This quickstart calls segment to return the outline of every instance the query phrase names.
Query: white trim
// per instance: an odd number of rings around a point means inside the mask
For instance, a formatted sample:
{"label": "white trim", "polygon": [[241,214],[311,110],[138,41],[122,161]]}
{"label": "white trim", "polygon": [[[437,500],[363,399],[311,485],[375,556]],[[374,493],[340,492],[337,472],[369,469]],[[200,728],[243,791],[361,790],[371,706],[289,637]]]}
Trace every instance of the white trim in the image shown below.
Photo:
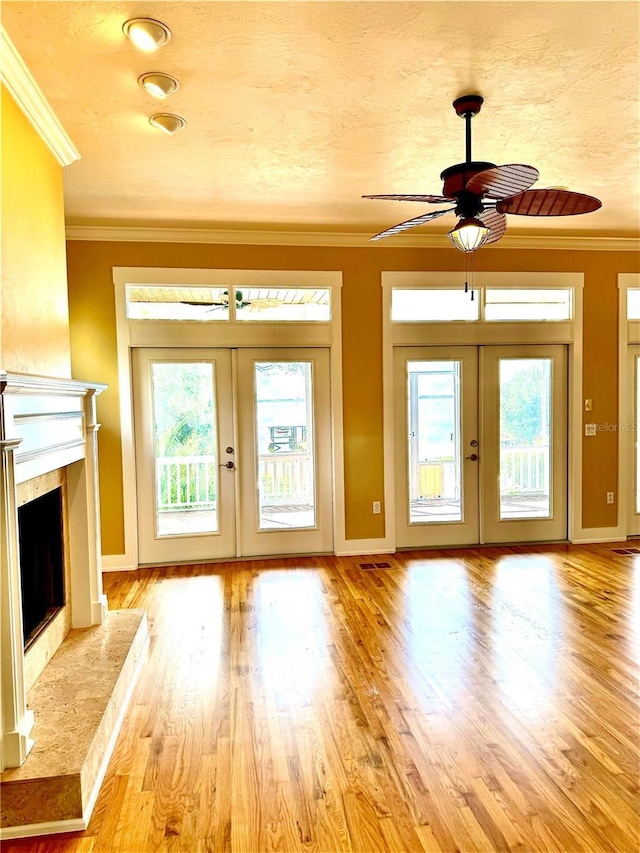
{"label": "white trim", "polygon": [[62,167],[67,166],[80,158],[80,154],[67,134],[4,28],[0,24],[1,50],[2,60],[0,67],[0,78],[26,117],[51,151]]}
{"label": "white trim", "polygon": [[116,555],[102,555],[102,569],[103,573],[122,571],[134,571],[138,568],[137,564],[130,563],[127,559],[127,555],[123,554]]}
{"label": "white trim", "polygon": [[124,541],[125,550],[123,556],[125,565],[138,568],[139,563],[137,525],[137,495],[133,422],[133,409],[131,367],[131,355],[129,345],[129,326],[126,316],[126,305],[125,282],[116,277],[118,270],[114,268],[116,327],[117,357],[118,371],[122,465],[123,509]]}
{"label": "white trim", "polygon": [[345,544],[345,503],[343,389],[342,332],[342,316],[341,312],[342,296],[340,290],[342,286],[342,274],[339,287],[332,294],[332,309],[330,364],[332,449],[333,517],[333,543],[334,553]]}
{"label": "white trim", "polygon": [[378,554],[393,554],[396,550],[388,536],[383,539],[361,539],[345,540],[340,549],[336,548],[335,555],[339,557]]}
{"label": "white trim", "polygon": [[383,420],[383,459],[385,530],[386,537],[395,549],[396,539],[396,498],[394,429],[395,419],[393,394],[394,370],[393,336],[394,330],[391,320],[392,286],[385,286],[385,274],[381,273],[382,300],[382,342]]}
{"label": "white trim", "polygon": [[[579,272],[490,271],[474,272],[473,281],[475,289],[487,287],[523,289],[528,288],[551,289],[555,287],[564,288],[582,288],[584,284],[584,275]],[[462,272],[456,271],[399,271],[389,270],[382,273],[383,286],[395,287],[454,288],[464,283],[464,276]],[[521,325],[525,322],[537,324],[544,322],[556,323],[558,321],[519,321]],[[482,321],[468,321],[476,324]],[[400,325],[396,321],[393,326]],[[438,325],[438,323],[432,323],[428,325]]]}
{"label": "white trim", "polygon": [[499,286],[549,288],[554,286],[574,288],[573,321],[557,322],[531,321],[514,324],[482,321],[451,323],[392,323],[390,310],[392,287],[444,287],[460,279],[457,272],[429,272],[383,271],[380,278],[383,291],[383,399],[385,475],[385,489],[387,528],[395,544],[395,532],[392,526],[390,510],[395,513],[393,484],[395,451],[393,423],[393,346],[480,345],[514,342],[534,344],[541,343],[568,343],[569,383],[568,435],[568,484],[567,535],[570,542],[578,541],[575,537],[583,535],[582,524],[582,399],[583,301],[584,274],[579,272],[564,273],[542,272],[475,272],[474,283],[477,287]]}
{"label": "white trim", "polygon": [[[618,415],[620,423],[631,423],[634,419],[634,397],[633,386],[634,378],[629,368],[629,345],[636,343],[632,339],[637,323],[630,323],[627,318],[627,293],[630,288],[640,287],[640,273],[622,273],[618,275],[619,329],[618,352]],[[631,521],[631,509],[634,505],[633,493],[634,479],[632,468],[634,460],[631,445],[632,435],[628,435],[626,430],[618,429],[618,459],[619,457],[617,498],[618,510],[618,528],[624,532],[624,537],[636,534]]]}
{"label": "white trim", "polygon": [[[451,248],[445,234],[418,234],[390,237],[382,243],[370,243],[371,234],[356,232],[330,232],[187,228],[174,228],[155,226],[110,226],[70,225],[66,229],[67,240],[90,241],[193,243],[295,246],[355,247],[371,246],[375,251],[385,247]],[[550,236],[521,236],[512,233],[485,249],[489,251],[504,249],[540,249],[592,251],[640,251],[640,239],[599,236],[572,237]]]}
{"label": "white trim", "polygon": [[66,820],[45,822],[4,828],[0,829],[0,840],[5,841],[15,839],[71,832],[78,832],[86,830],[88,826],[88,819],[80,818]]}
{"label": "white trim", "polygon": [[622,530],[618,527],[612,527],[608,528],[587,528],[581,531],[580,537],[572,540],[572,544],[578,545],[585,544],[593,544],[613,542],[626,542],[626,536]]}
{"label": "white trim", "polygon": [[[106,571],[129,570],[139,568],[137,528],[137,497],[130,360],[130,348],[138,346],[205,346],[226,347],[321,346],[330,347],[334,525],[333,535],[334,549],[344,542],[344,460],[342,394],[341,302],[342,272],[336,271],[295,270],[154,268],[150,267],[114,267],[118,372],[120,392],[120,420],[122,448],[123,502],[125,549],[124,554],[112,556],[103,567]],[[129,321],[126,316],[125,289],[126,284],[162,284],[214,286],[268,286],[329,287],[332,292],[332,320],[328,323],[255,323],[225,321],[216,325],[213,337],[210,324],[189,322]],[[274,325],[281,331],[277,341],[267,339]],[[164,340],[152,340],[155,327]],[[186,326],[189,330],[188,344],[181,332]],[[286,344],[283,344],[282,330],[287,330]]]}
{"label": "white trim", "polygon": [[583,322],[583,292],[584,276],[580,274],[580,283],[574,287],[572,340],[568,347],[568,366],[567,387],[568,395],[567,428],[567,538],[572,543],[582,528],[583,494],[583,348],[584,327]]}

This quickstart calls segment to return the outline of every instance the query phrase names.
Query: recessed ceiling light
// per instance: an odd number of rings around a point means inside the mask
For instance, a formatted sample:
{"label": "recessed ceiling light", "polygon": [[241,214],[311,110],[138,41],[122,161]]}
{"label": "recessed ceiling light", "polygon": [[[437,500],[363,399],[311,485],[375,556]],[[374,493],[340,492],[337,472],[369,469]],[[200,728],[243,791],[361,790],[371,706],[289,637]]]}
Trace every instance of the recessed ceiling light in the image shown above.
{"label": "recessed ceiling light", "polygon": [[186,126],[186,120],[180,116],[166,113],[159,113],[150,117],[149,122],[151,125],[170,135],[172,135]]}
{"label": "recessed ceiling light", "polygon": [[180,87],[179,81],[167,74],[160,72],[151,72],[142,75],[138,80],[139,84],[150,94],[154,97],[160,99],[164,99],[177,91]]}
{"label": "recessed ceiling light", "polygon": [[171,38],[171,32],[165,24],[159,21],[148,18],[135,18],[126,21],[123,26],[123,31],[126,37],[130,39],[136,47],[145,52],[152,52],[168,42]]}

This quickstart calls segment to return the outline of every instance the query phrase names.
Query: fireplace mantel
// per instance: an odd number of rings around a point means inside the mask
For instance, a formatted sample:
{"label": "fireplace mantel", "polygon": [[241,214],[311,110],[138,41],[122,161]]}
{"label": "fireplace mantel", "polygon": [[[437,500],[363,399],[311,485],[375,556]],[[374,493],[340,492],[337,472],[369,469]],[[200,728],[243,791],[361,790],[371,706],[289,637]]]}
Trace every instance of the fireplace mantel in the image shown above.
{"label": "fireplace mantel", "polygon": [[96,397],[107,388],[105,384],[13,373],[0,370],[0,500],[1,664],[1,767],[18,767],[24,762],[33,744],[31,733],[34,721],[26,703],[17,513],[17,485],[61,468],[67,471],[69,510],[69,541],[71,568],[71,600],[72,627],[77,628],[101,624],[107,616],[107,602],[102,590],[97,453]]}

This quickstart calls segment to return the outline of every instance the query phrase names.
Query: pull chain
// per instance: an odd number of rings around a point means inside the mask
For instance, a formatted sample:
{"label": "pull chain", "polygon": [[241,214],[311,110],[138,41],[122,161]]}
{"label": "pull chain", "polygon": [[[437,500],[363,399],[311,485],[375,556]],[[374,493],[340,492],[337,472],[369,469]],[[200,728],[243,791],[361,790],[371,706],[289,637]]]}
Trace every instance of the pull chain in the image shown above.
{"label": "pull chain", "polygon": [[469,289],[468,280],[468,253],[465,252],[464,257],[465,255],[465,288],[464,293],[468,293]]}

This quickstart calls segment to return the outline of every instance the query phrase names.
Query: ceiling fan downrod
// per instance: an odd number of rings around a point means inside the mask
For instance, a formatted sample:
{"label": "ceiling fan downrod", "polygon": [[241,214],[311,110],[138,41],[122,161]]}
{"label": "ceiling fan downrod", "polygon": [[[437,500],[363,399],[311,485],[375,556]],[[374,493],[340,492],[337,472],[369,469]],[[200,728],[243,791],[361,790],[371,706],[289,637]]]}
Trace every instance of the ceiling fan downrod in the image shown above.
{"label": "ceiling fan downrod", "polygon": [[465,118],[466,158],[467,163],[472,162],[472,149],[471,122],[472,118],[480,112],[483,101],[482,97],[478,95],[468,95],[458,98],[453,102],[453,106],[458,116]]}

